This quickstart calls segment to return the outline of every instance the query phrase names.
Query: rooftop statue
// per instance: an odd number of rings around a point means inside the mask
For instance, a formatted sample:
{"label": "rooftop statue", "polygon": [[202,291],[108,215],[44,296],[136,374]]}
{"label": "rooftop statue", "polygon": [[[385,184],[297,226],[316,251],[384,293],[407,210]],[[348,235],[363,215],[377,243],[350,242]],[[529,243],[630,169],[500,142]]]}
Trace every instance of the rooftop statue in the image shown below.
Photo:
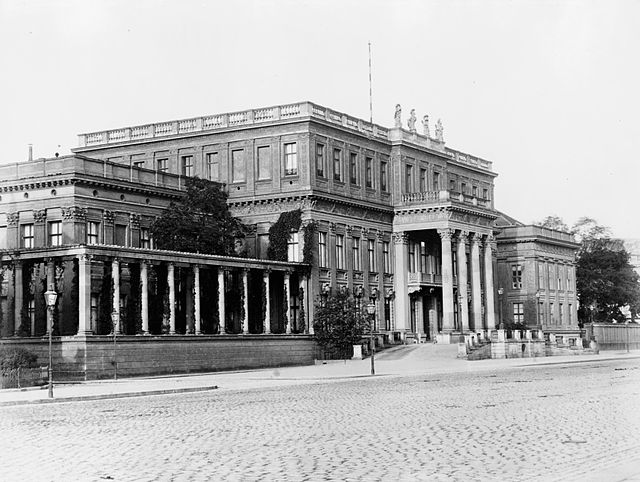
{"label": "rooftop statue", "polygon": [[429,121],[429,117],[428,115],[424,115],[422,120],[423,128],[423,132],[426,137],[430,137]]}
{"label": "rooftop statue", "polygon": [[416,120],[415,109],[410,110],[410,117],[408,120],[408,125],[410,132],[415,133],[416,131],[416,126],[415,128]]}
{"label": "rooftop statue", "polygon": [[395,127],[401,127],[401,105],[399,104],[397,104],[395,110],[394,119]]}
{"label": "rooftop statue", "polygon": [[444,142],[443,133],[443,127],[442,123],[440,119],[438,119],[435,130],[436,138],[439,142]]}

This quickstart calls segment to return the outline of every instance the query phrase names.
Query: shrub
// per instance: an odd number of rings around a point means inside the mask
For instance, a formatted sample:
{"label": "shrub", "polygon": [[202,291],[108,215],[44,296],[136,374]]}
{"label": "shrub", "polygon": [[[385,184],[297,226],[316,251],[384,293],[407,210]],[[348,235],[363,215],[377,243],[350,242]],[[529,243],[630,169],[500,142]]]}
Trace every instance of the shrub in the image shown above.
{"label": "shrub", "polygon": [[33,368],[37,366],[37,355],[23,348],[0,348],[0,371],[7,371],[19,368]]}

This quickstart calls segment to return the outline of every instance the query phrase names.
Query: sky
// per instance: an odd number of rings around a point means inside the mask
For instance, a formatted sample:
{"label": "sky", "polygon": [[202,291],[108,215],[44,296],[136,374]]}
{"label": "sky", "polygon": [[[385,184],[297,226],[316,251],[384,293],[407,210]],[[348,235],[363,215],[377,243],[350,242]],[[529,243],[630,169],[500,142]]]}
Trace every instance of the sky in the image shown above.
{"label": "sky", "polygon": [[80,133],[308,100],[363,119],[369,119],[368,42],[372,51],[373,121],[391,128],[395,104],[403,105],[404,126],[412,107],[420,120],[427,113],[433,125],[442,118],[447,146],[492,161],[495,173],[495,202],[498,209],[527,224],[551,215],[561,216],[569,226],[585,215],[610,228],[615,237],[640,238],[640,223],[637,216],[640,155],[640,1],[604,0],[496,1],[265,0],[261,1],[0,0],[0,164],[26,161],[30,143],[36,158],[69,153]]}

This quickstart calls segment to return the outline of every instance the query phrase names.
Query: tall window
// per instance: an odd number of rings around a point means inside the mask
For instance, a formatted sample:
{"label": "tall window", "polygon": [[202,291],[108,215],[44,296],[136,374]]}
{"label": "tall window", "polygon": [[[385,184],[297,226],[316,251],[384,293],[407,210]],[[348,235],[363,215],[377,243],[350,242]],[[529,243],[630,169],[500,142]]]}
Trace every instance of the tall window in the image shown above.
{"label": "tall window", "polygon": [[564,305],[563,303],[559,303],[559,324],[562,325],[564,321],[564,315],[563,311]]}
{"label": "tall window", "polygon": [[140,231],[140,246],[141,248],[150,249],[151,247],[151,241],[150,232],[149,228],[141,228]]}
{"label": "tall window", "polygon": [[[271,179],[271,150],[270,146],[260,146],[257,150],[258,174],[258,179]],[[285,156],[286,159],[286,153]]]}
{"label": "tall window", "polygon": [[539,302],[538,307],[538,323],[541,327],[544,323],[544,304],[543,302]]}
{"label": "tall window", "polygon": [[555,309],[555,305],[552,301],[552,303],[550,303],[550,323],[552,324],[556,324]]}
{"label": "tall window", "polygon": [[472,186],[472,195],[473,197],[477,197],[478,191],[478,190],[477,186]]}
{"label": "tall window", "polygon": [[88,245],[94,245],[99,243],[99,222],[89,221],[87,224],[87,241],[86,241]]}
{"label": "tall window", "polygon": [[456,191],[456,181],[454,179],[450,179],[449,182],[449,189],[452,191]]}
{"label": "tall window", "polygon": [[35,325],[35,300],[32,299],[28,301],[27,310],[28,317],[30,321],[30,327],[34,327]]}
{"label": "tall window", "polygon": [[23,248],[34,248],[34,224],[22,224],[21,227],[21,238],[22,244],[21,242]]}
{"label": "tall window", "polygon": [[545,267],[544,263],[538,263],[538,288],[540,289],[544,289],[545,287]]}
{"label": "tall window", "polygon": [[433,190],[435,191],[439,191],[440,189],[440,173],[436,172],[434,172],[433,175]]}
{"label": "tall window", "polygon": [[572,324],[573,322],[573,311],[572,304],[569,304],[568,307],[568,324]]}
{"label": "tall window", "polygon": [[370,157],[366,157],[365,162],[365,183],[366,187],[372,188],[373,186],[373,159]]}
{"label": "tall window", "polygon": [[513,303],[513,319],[514,323],[524,323],[524,304],[519,302],[515,303]]}
{"label": "tall window", "polygon": [[522,289],[522,266],[520,265],[513,265],[511,266],[512,270],[512,288],[515,289]]}
{"label": "tall window", "polygon": [[367,243],[368,255],[368,261],[369,271],[372,272],[377,272],[376,256],[375,247],[375,240],[368,239]]}
{"label": "tall window", "polygon": [[352,246],[353,266],[353,270],[358,271],[362,270],[361,262],[360,247],[360,237],[352,237]]}
{"label": "tall window", "polygon": [[483,199],[488,200],[489,200],[489,196],[488,191],[489,193],[488,189],[483,189]]}
{"label": "tall window", "polygon": [[405,193],[409,193],[413,192],[413,166],[408,164],[405,167]]}
{"label": "tall window", "polygon": [[156,170],[159,172],[167,172],[168,168],[168,159],[166,158],[160,158],[156,160]]}
{"label": "tall window", "polygon": [[466,194],[467,192],[467,187],[466,183],[461,183],[460,190],[462,194]]}
{"label": "tall window", "polygon": [[288,242],[288,255],[287,260],[291,262],[299,262],[299,232],[294,232],[290,234]]}
{"label": "tall window", "polygon": [[182,173],[183,176],[192,177],[194,174],[193,156],[192,155],[189,155],[181,157]]}
{"label": "tall window", "polygon": [[384,272],[387,273],[391,273],[391,269],[390,248],[390,243],[385,241],[384,243],[383,241],[383,256]]}
{"label": "tall window", "polygon": [[424,192],[427,191],[427,173],[426,169],[421,168],[420,171],[420,192]]}
{"label": "tall window", "polygon": [[557,288],[558,290],[562,290],[563,289],[562,278],[562,274],[564,270],[564,267],[562,266],[558,266],[557,269]]}
{"label": "tall window", "polygon": [[245,181],[245,173],[244,150],[233,150],[231,154],[232,154],[232,182],[241,182]]}
{"label": "tall window", "polygon": [[554,285],[554,277],[555,265],[549,264],[548,265],[548,287],[551,291],[552,290]]}
{"label": "tall window", "polygon": [[358,185],[357,166],[357,154],[355,153],[350,153],[350,183],[354,185]]}
{"label": "tall window", "polygon": [[344,261],[345,257],[344,236],[340,234],[336,234],[336,269],[345,269],[345,265]]}
{"label": "tall window", "polygon": [[61,221],[55,221],[49,223],[49,246],[62,246],[62,225]]}
{"label": "tall window", "polygon": [[327,233],[319,232],[318,246],[319,250],[319,258],[318,262],[320,267],[328,267],[327,250]]}
{"label": "tall window", "polygon": [[316,144],[316,175],[319,177],[325,177],[325,171],[324,150],[324,144]]}
{"label": "tall window", "polygon": [[213,152],[215,153],[210,153],[206,154],[207,170],[207,176],[208,180],[213,181],[219,181],[219,157],[218,152]]}
{"label": "tall window", "polygon": [[342,153],[340,149],[334,149],[333,154],[333,160],[334,170],[333,174],[334,176],[334,180],[338,181],[342,181]]}
{"label": "tall window", "polygon": [[572,291],[573,290],[572,283],[572,276],[573,268],[571,267],[567,267],[566,287],[567,292],[568,291]]}
{"label": "tall window", "polygon": [[296,175],[298,171],[297,150],[297,143],[284,143],[285,167],[285,175]]}
{"label": "tall window", "polygon": [[381,191],[386,192],[388,189],[387,176],[388,178],[387,171],[387,162],[382,161],[380,164],[380,185]]}

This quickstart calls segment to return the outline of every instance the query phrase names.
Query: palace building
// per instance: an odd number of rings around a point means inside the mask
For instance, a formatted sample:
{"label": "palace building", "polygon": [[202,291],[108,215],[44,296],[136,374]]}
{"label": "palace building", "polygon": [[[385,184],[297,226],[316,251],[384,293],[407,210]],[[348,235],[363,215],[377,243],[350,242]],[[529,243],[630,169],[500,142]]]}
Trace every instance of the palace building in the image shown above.
{"label": "palace building", "polygon": [[[117,313],[123,335],[218,336],[225,333],[259,342],[259,336],[290,336],[308,342],[313,331],[314,304],[333,290],[348,289],[358,297],[376,302],[375,330],[388,341],[457,341],[461,333],[491,332],[504,323],[519,323],[541,330],[578,337],[574,258],[577,245],[570,235],[520,223],[494,209],[494,170],[491,161],[446,147],[440,120],[431,133],[427,115],[418,133],[414,111],[403,128],[401,108],[397,105],[393,128],[386,128],[310,102],[299,103],[81,134],[72,155],[0,166],[0,247],[2,253],[1,336],[38,337],[47,331],[42,294],[51,284],[63,295],[58,304],[56,335],[89,339],[110,333],[108,313]],[[230,209],[250,230],[243,241],[245,257],[229,258],[155,250],[148,227],[169,203],[183,195],[186,178],[197,176],[224,184]],[[289,237],[289,263],[267,261],[268,230],[283,212],[301,211],[302,224]],[[313,243],[310,270],[299,270],[305,241]],[[313,228],[313,238],[303,236]]]}

